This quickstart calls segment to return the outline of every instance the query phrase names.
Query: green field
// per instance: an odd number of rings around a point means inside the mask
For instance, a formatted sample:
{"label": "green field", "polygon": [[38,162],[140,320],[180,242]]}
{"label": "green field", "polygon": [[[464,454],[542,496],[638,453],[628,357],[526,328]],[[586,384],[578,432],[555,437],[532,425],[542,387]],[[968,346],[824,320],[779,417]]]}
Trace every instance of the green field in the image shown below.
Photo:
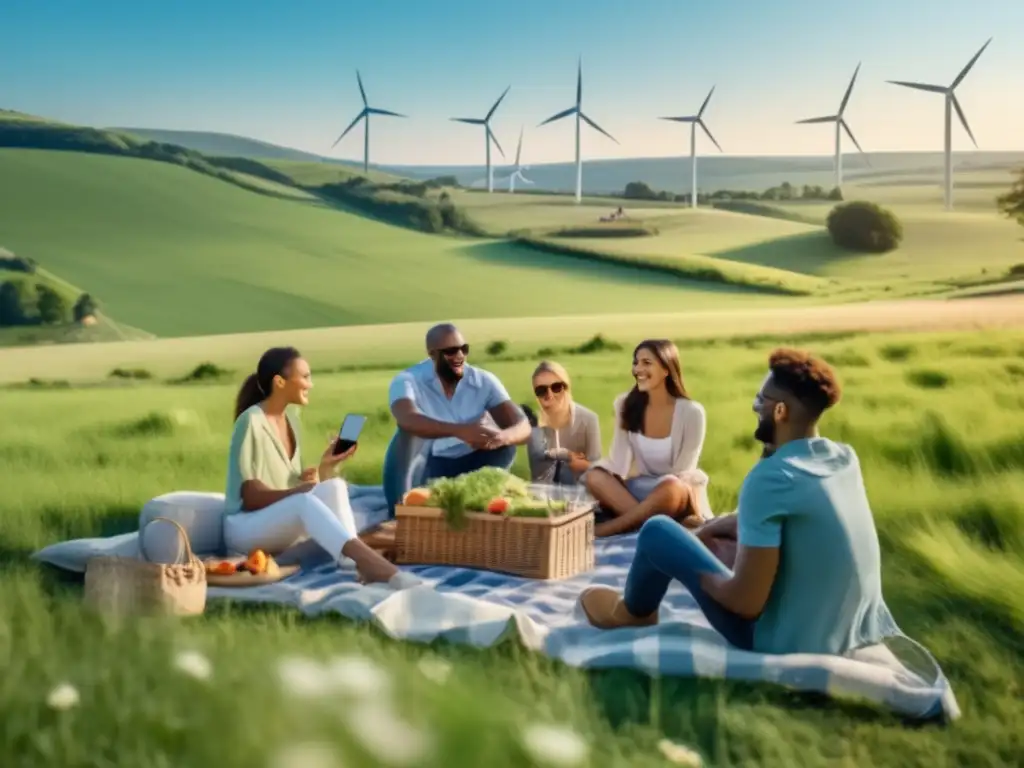
{"label": "green field", "polygon": [[[79,766],[272,765],[279,750],[305,743],[337,751],[337,765],[385,765],[388,754],[398,764],[476,768],[526,765],[522,734],[534,723],[564,725],[581,735],[593,766],[659,766],[668,764],[656,745],[663,735],[698,751],[713,766],[918,766],[1013,765],[1024,748],[1020,723],[1024,715],[1024,460],[1019,438],[1024,431],[1024,333],[1019,330],[937,335],[838,335],[805,342],[839,367],[845,398],[823,425],[824,434],[852,443],[859,453],[882,540],[884,592],[902,629],[930,649],[951,679],[964,716],[952,727],[911,727],[873,709],[742,683],[670,679],[649,683],[638,674],[616,671],[587,674],[545,661],[513,646],[487,652],[394,643],[359,625],[333,619],[303,620],[294,610],[259,610],[213,602],[200,620],[103,626],[82,612],[80,585],[26,560],[32,550],[60,539],[130,530],[145,499],[174,488],[221,489],[236,381],[205,386],[135,385],[0,391],[5,510],[0,523],[0,702],[7,764]],[[738,484],[756,458],[750,404],[773,340],[688,342],[681,350],[686,385],[707,409],[710,427],[701,465],[711,474],[711,501],[719,512],[734,505]],[[312,404],[302,417],[310,452],[348,410],[372,414],[362,448],[345,472],[352,482],[378,483],[381,457],[391,428],[384,394],[392,369],[325,374],[316,372]],[[294,701],[278,684],[278,666],[284,658],[342,656],[361,656],[390,678],[392,693],[377,693],[378,707],[358,700]],[[577,398],[600,413],[607,448],[612,397],[630,385],[628,350],[560,357],[576,380]],[[518,401],[527,398],[536,347],[508,335],[526,361],[489,363]],[[175,667],[175,655],[196,650],[212,662],[211,680],[195,680]],[[79,690],[80,705],[63,713],[46,709],[47,693],[63,681]],[[445,683],[435,682],[439,657],[453,668]]]}
{"label": "green field", "polygon": [[172,164],[119,157],[29,150],[0,150],[0,230],[10,251],[33,257],[48,269],[99,297],[106,313],[119,321],[163,337],[431,319],[450,312],[469,317],[660,311],[704,306],[768,304],[780,299],[714,284],[693,284],[667,276],[552,258],[510,243],[431,236],[379,223],[336,209],[323,202],[256,193]]}

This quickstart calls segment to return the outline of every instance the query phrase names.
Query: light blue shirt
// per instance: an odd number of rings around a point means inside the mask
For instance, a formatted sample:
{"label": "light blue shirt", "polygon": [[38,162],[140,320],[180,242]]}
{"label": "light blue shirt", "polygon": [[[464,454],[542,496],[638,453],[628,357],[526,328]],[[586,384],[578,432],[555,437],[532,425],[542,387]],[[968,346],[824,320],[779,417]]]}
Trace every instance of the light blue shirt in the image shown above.
{"label": "light blue shirt", "polygon": [[[447,398],[434,367],[434,361],[428,358],[396,375],[389,386],[389,404],[393,406],[399,399],[410,399],[420,413],[429,418],[450,423],[468,424],[478,422],[491,409],[510,399],[506,390],[498,378],[490,372],[465,364],[462,379],[456,387],[452,398]],[[439,438],[432,441],[432,455],[447,458],[458,458],[474,452],[471,446],[456,438]]]}
{"label": "light blue shirt", "polygon": [[880,641],[882,624],[888,613],[882,598],[879,543],[857,456],[851,447],[821,437],[790,442],[780,447],[773,456],[759,461],[745,479],[740,494],[738,510],[738,540],[741,545],[755,547],[781,547],[779,568],[767,605],[755,624],[754,650],[770,653],[818,653],[837,654]]}

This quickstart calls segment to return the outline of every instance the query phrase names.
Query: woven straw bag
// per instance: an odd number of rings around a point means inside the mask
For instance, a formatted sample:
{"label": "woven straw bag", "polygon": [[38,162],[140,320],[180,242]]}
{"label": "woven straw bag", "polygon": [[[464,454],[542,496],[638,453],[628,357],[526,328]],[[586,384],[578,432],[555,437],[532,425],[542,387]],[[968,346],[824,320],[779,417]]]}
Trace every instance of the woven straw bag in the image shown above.
{"label": "woven straw bag", "polygon": [[193,553],[187,533],[178,522],[164,517],[154,517],[149,524],[164,522],[175,525],[186,549],[185,563],[168,564],[150,561],[144,549],[142,531],[139,535],[140,558],[113,556],[94,557],[87,563],[84,588],[84,600],[87,605],[103,613],[113,614],[172,615],[196,615],[204,612],[207,589],[205,566]]}

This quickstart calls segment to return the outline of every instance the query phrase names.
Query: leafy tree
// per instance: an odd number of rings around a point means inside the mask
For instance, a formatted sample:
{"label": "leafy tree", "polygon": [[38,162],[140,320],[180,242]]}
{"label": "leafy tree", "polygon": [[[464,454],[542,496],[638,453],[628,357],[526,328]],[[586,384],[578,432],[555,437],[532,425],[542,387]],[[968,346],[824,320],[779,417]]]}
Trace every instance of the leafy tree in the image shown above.
{"label": "leafy tree", "polygon": [[1010,191],[1002,195],[997,198],[997,204],[1001,212],[1007,216],[1016,219],[1018,223],[1024,226],[1024,168],[1021,168],[1017,179]]}
{"label": "leafy tree", "polygon": [[635,181],[627,183],[622,196],[627,199],[642,199],[647,200],[656,199],[657,196],[653,189],[646,183],[642,181]]}
{"label": "leafy tree", "polygon": [[73,310],[73,317],[76,322],[81,322],[85,317],[96,314],[99,308],[98,304],[89,293],[84,293],[79,296],[74,305]]}
{"label": "leafy tree", "polygon": [[835,206],[829,214],[827,221],[827,227],[835,243],[841,247],[853,250],[872,253],[882,253],[895,249],[902,240],[903,230],[900,222],[892,212],[874,203],[865,201],[853,201]]}
{"label": "leafy tree", "polygon": [[67,322],[69,311],[68,304],[64,297],[48,285],[40,283],[36,287],[36,299],[40,323],[46,324],[61,324]]}
{"label": "leafy tree", "polygon": [[15,326],[28,324],[35,311],[35,298],[27,283],[22,280],[9,280],[0,285],[0,326]]}

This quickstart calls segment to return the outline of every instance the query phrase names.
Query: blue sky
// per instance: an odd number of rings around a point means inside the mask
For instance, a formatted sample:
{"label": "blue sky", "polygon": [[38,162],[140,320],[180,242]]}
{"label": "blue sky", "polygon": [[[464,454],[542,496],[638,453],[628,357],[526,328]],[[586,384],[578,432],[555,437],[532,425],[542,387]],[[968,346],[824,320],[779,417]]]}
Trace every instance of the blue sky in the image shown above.
{"label": "blue sky", "polygon": [[[618,145],[584,127],[583,152],[586,158],[686,155],[689,128],[655,118],[695,112],[712,85],[718,86],[704,118],[727,155],[829,154],[834,143],[830,126],[794,126],[797,119],[834,113],[858,61],[863,62],[846,118],[866,151],[942,150],[942,96],[888,86],[887,78],[947,84],[990,36],[995,38],[957,92],[981,150],[1024,150],[1024,3],[1007,0],[862,0],[856,4],[819,0],[630,0],[442,0],[279,0],[1,0],[0,17],[0,106],[77,123],[222,131],[324,154],[361,107],[354,70],[359,67],[372,105],[408,114],[411,119],[377,118],[372,131],[371,161],[392,164],[478,164],[483,158],[481,129],[449,122],[451,116],[482,116],[507,85],[513,86],[492,124],[510,160],[521,126],[525,126],[524,163],[555,162],[573,158],[572,120],[537,128],[537,123],[574,103],[577,55],[583,57],[584,111],[620,141]],[[356,128],[329,154],[350,159],[362,157],[362,131]],[[973,148],[963,129],[954,125],[954,150]],[[705,138],[698,151],[715,151]]]}

